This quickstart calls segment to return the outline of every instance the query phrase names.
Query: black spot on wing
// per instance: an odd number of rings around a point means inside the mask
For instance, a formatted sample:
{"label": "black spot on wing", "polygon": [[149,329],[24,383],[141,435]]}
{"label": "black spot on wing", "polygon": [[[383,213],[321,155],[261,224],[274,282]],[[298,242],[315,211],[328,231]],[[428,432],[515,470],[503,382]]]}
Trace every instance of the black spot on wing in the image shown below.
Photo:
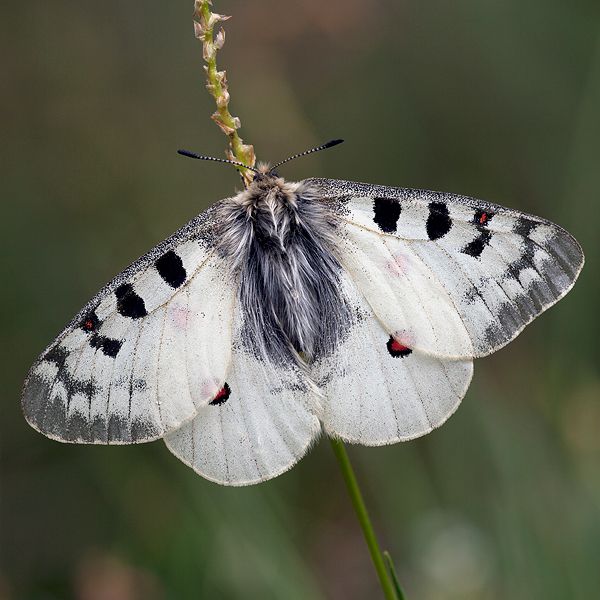
{"label": "black spot on wing", "polygon": [[122,346],[122,341],[95,334],[90,338],[90,343],[94,348],[99,349],[108,357],[112,358],[116,357]]}
{"label": "black spot on wing", "polygon": [[61,368],[66,360],[69,354],[67,349],[59,345],[58,345],[53,348],[45,355],[44,360],[54,363],[57,367]]}
{"label": "black spot on wing", "polygon": [[115,291],[115,293],[117,300],[117,310],[122,316],[134,319],[145,317],[147,313],[143,299],[133,290],[133,286],[128,283],[120,285]]}
{"label": "black spot on wing", "polygon": [[460,250],[465,254],[469,255],[475,258],[479,258],[485,248],[489,244],[491,237],[491,233],[486,230],[481,230],[479,235],[472,241]]}
{"label": "black spot on wing", "polygon": [[384,233],[394,233],[397,229],[397,224],[401,211],[401,206],[398,201],[386,198],[373,198],[374,221]]}
{"label": "black spot on wing", "polygon": [[231,389],[227,383],[225,383],[223,388],[219,392],[216,396],[208,405],[216,406],[224,404],[229,398],[231,393]]}
{"label": "black spot on wing", "polygon": [[532,231],[536,228],[538,224],[533,221],[527,219],[522,217],[517,219],[513,227],[513,232],[517,234],[525,237],[529,237]]}
{"label": "black spot on wing", "polygon": [[449,215],[448,207],[442,202],[431,202],[429,205],[429,215],[427,219],[426,227],[427,235],[431,241],[441,238],[449,232],[452,226],[452,221]]}
{"label": "black spot on wing", "polygon": [[155,266],[160,276],[167,284],[176,289],[180,287],[186,280],[186,272],[181,257],[176,254],[173,250],[169,250],[155,262]]}

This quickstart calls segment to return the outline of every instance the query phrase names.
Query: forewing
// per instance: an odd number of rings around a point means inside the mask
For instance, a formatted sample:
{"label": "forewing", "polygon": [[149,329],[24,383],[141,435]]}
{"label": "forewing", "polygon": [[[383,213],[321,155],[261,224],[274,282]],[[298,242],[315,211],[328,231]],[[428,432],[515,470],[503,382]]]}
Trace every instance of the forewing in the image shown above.
{"label": "forewing", "polygon": [[341,242],[339,251],[342,262],[349,270],[377,316],[388,330],[406,340],[412,348],[436,355],[454,357],[487,355],[512,340],[530,321],[557,301],[572,287],[583,265],[583,253],[577,241],[560,227],[543,219],[496,205],[458,195],[331,180],[311,180],[320,190],[338,219]]}
{"label": "forewing", "polygon": [[131,265],[100,291],[41,355],[31,369],[22,391],[22,404],[25,416],[32,426],[52,438],[64,441],[96,443],[130,443],[156,439],[194,415],[198,408],[212,399],[215,387],[222,385],[231,357],[231,332],[236,282],[215,250],[215,209],[214,205]]}
{"label": "forewing", "polygon": [[270,479],[291,468],[304,454],[320,430],[320,423],[315,414],[315,388],[290,354],[287,361],[280,355],[277,365],[257,348],[249,348],[244,342],[244,320],[239,306],[235,309],[233,356],[225,385],[211,402],[200,409],[194,418],[164,436],[165,443],[176,456],[206,478],[225,485],[246,485]]}
{"label": "forewing", "polygon": [[472,374],[472,362],[470,358],[454,359],[432,356],[405,346],[385,329],[349,274],[341,275],[340,287],[350,309],[351,321],[346,333],[331,355],[320,358],[313,367],[312,373],[324,396],[322,418],[326,432],[348,441],[371,445],[382,445],[410,439],[423,435],[440,425],[456,410],[469,385]]}

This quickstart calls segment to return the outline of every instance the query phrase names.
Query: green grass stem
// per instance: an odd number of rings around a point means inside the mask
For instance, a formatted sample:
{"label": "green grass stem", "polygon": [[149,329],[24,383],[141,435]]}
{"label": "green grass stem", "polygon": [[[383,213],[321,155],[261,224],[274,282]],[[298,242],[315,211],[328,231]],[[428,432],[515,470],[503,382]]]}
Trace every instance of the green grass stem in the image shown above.
{"label": "green grass stem", "polygon": [[389,575],[372,526],[355,476],[343,443],[341,440],[331,438],[331,443],[342,472],[343,477],[362,530],[385,596],[387,600],[406,600],[395,575],[390,557],[387,559],[398,591],[397,595]]}

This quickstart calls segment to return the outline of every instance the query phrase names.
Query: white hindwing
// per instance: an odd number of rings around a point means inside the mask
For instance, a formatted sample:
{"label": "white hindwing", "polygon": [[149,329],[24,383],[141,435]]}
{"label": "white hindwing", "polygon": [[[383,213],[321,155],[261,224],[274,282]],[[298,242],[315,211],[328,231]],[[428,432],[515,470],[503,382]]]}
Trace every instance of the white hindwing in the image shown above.
{"label": "white hindwing", "polygon": [[195,417],[165,436],[165,443],[174,454],[200,474],[213,481],[229,485],[247,485],[269,479],[291,468],[304,454],[320,430],[320,423],[315,414],[315,389],[302,370],[291,360],[286,364],[274,364],[269,358],[246,347],[242,340],[244,320],[238,305],[235,310],[234,327],[233,358],[222,393],[217,399],[200,409]]}
{"label": "white hindwing", "polygon": [[421,436],[440,425],[456,410],[470,383],[473,367],[471,358],[454,359],[432,356],[399,344],[382,325],[348,273],[343,273],[340,283],[343,294],[350,308],[351,320],[346,334],[332,355],[320,359],[314,366],[314,376],[323,391],[324,399],[323,421],[326,431],[345,440],[370,445],[388,444]]}
{"label": "white hindwing", "polygon": [[126,443],[146,441],[158,438],[194,415],[198,408],[211,400],[222,385],[231,359],[231,333],[236,286],[212,247],[214,207],[200,215],[133,264],[101,290],[42,354],[30,371],[22,395],[23,410],[28,420],[34,427],[52,438],[64,441],[96,443]]}

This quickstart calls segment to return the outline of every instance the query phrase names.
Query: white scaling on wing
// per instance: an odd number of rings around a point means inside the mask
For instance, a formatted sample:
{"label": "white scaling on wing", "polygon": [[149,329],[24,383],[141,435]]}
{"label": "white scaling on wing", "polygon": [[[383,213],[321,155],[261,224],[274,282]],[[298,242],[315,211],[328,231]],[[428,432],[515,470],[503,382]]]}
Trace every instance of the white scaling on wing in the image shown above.
{"label": "white scaling on wing", "polygon": [[334,354],[321,359],[313,366],[316,381],[322,388],[324,399],[323,423],[327,433],[345,440],[370,445],[388,444],[421,436],[444,422],[457,408],[468,387],[472,374],[472,360],[435,357],[406,347],[403,352],[394,352],[390,347],[393,341],[389,331],[384,328],[350,277],[344,274],[341,285],[354,316],[346,338],[341,340]]}
{"label": "white scaling on wing", "polygon": [[[457,311],[469,334],[473,349],[471,355],[475,356],[488,353],[494,348],[501,344],[506,342],[506,335],[497,335],[494,339],[490,339],[486,332],[492,328],[498,332],[502,331],[498,315],[494,313],[486,298],[485,290],[480,282],[479,287],[473,280],[473,270],[464,271],[455,259],[435,242],[412,242],[411,245],[420,258],[425,262],[435,275],[437,279],[444,287],[453,300]],[[498,285],[492,281],[491,286]]]}
{"label": "white scaling on wing", "polygon": [[220,388],[223,384],[232,359],[232,334],[234,307],[237,290],[237,282],[228,269],[229,265],[220,260],[216,253],[203,265],[200,276],[194,277],[187,288],[187,302],[179,302],[173,306],[170,315],[170,325],[173,329],[173,335],[181,339],[185,344],[186,365],[180,376],[185,375],[193,401],[198,408],[213,399],[215,383]]}
{"label": "white scaling on wing", "polygon": [[[168,301],[140,320],[142,324],[138,334],[131,337],[122,347],[115,359],[114,372],[127,374],[123,383],[112,386],[108,413],[122,412],[122,406],[128,407],[128,419],[131,424],[149,421],[160,435],[176,427],[194,415],[198,408],[212,399],[211,391],[207,389],[206,383],[212,381],[220,382],[224,381],[231,357],[231,333],[233,306],[235,295],[235,281],[231,281],[214,255],[205,261],[188,282],[172,295]],[[132,332],[137,329],[135,319],[131,323]]]}
{"label": "white scaling on wing", "polygon": [[415,252],[409,242],[392,236],[383,236],[376,232],[345,222],[340,251],[340,260],[352,275],[377,317],[390,332],[411,332],[413,342],[411,347],[431,354],[456,357],[473,355],[473,349],[469,335],[450,295],[430,269]]}
{"label": "white scaling on wing", "polygon": [[176,456],[206,478],[219,483],[231,485],[247,485],[271,478],[291,468],[304,454],[320,429],[320,423],[314,412],[314,391],[306,377],[291,358],[287,365],[274,365],[269,359],[244,348],[241,342],[243,319],[236,308],[234,329],[233,358],[227,377],[227,392],[219,401],[202,407],[195,417],[165,436],[165,443]]}

